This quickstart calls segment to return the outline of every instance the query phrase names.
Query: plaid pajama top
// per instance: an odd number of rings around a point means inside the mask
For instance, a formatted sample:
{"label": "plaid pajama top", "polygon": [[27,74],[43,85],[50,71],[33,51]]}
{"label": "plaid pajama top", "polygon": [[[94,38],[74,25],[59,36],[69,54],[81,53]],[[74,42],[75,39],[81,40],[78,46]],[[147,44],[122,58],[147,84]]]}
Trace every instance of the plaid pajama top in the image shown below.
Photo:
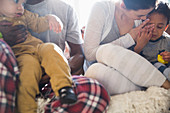
{"label": "plaid pajama top", "polygon": [[2,40],[0,38],[0,113],[14,113],[15,102],[16,92],[16,85],[17,79],[19,75],[19,71],[17,65],[14,54],[13,53],[9,46]]}

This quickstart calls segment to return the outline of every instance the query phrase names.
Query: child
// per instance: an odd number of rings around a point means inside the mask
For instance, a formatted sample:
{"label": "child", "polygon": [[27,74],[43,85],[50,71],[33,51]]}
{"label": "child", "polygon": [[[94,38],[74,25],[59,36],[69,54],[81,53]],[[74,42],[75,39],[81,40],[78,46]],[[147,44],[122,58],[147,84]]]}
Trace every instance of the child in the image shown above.
{"label": "child", "polygon": [[[158,68],[166,77],[170,82],[170,36],[164,32],[166,30],[167,26],[169,23],[170,14],[170,10],[167,4],[162,2],[160,3],[159,3],[157,8],[152,11],[148,16],[148,17],[150,20],[149,24],[154,24],[154,30],[152,31],[152,35],[149,41],[146,45],[142,50],[140,53],[143,56],[149,61],[154,64],[154,66]],[[141,33],[141,36],[145,36],[147,35],[142,35]],[[158,57],[162,57],[164,59],[162,59]],[[142,32],[143,34],[146,32]]]}
{"label": "child", "polygon": [[[54,44],[50,43],[44,43],[38,39],[34,37],[29,33],[28,34],[27,39],[21,43],[12,46],[12,48],[14,52],[17,59],[18,65],[21,73],[19,79],[17,95],[17,109],[19,113],[35,113],[37,108],[37,103],[36,105],[35,98],[36,96],[39,92],[39,85],[38,85],[44,72],[45,72],[51,77],[50,81],[52,85],[52,88],[57,96],[60,96],[60,99],[62,103],[69,103],[67,104],[73,103],[77,101],[77,98],[72,88],[72,82],[70,73],[70,69],[67,62],[66,58],[63,55],[62,51],[59,47]],[[44,17],[38,17],[38,15],[30,12],[24,9],[23,4],[27,1],[23,0],[0,0],[0,21],[9,21],[13,23],[13,25],[17,25],[21,24],[34,31],[40,33],[38,32],[43,32],[47,30],[49,28],[53,30],[57,33],[61,31],[62,27],[62,25],[59,19],[53,15],[48,15]]]}

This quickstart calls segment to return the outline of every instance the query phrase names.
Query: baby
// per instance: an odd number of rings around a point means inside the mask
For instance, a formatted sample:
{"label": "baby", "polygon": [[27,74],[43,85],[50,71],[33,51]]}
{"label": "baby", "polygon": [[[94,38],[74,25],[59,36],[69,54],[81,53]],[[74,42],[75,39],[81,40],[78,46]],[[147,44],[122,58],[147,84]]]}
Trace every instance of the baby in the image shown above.
{"label": "baby", "polygon": [[[150,20],[151,21],[147,24],[154,24],[154,28],[152,32],[152,36],[147,38],[150,38],[149,42],[146,45],[142,50],[140,53],[143,56],[149,61],[163,73],[170,82],[170,35],[169,35],[163,31],[167,30],[166,29],[169,23],[170,14],[170,10],[167,4],[160,2],[157,7],[148,15],[148,17]],[[141,35],[142,38],[146,38],[147,35],[144,34],[147,32],[142,32]]]}
{"label": "baby", "polygon": [[[20,74],[17,93],[17,113],[36,113],[37,105],[35,99],[37,94],[39,94],[39,83],[44,72],[50,76],[50,81],[54,92],[56,96],[60,96],[61,103],[71,104],[77,101],[77,97],[74,92],[72,88],[72,81],[71,77],[70,70],[67,60],[64,56],[62,50],[56,45],[52,43],[44,43],[40,40],[34,37],[28,32],[26,40],[21,43],[16,44],[11,46],[11,47],[15,54],[18,64],[20,70]],[[40,17],[36,14],[30,12],[24,9],[24,4],[27,0],[0,0],[0,21],[8,21],[13,23],[13,25],[20,25],[20,24],[25,26],[29,29],[31,29],[35,32],[43,32],[49,29],[53,30],[57,33],[62,30],[62,24],[59,18],[53,15],[47,15],[44,17]],[[14,38],[15,41],[15,37]]]}

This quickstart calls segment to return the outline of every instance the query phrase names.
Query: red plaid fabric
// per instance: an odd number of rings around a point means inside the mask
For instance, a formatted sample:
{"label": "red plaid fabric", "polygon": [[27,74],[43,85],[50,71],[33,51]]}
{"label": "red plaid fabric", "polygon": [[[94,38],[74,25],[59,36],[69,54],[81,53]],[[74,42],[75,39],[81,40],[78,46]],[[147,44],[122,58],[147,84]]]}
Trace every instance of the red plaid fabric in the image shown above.
{"label": "red plaid fabric", "polygon": [[0,38],[0,113],[14,113],[15,104],[16,90],[16,79],[18,78],[19,72],[15,58],[15,57],[12,51],[8,45],[2,40]]}
{"label": "red plaid fabric", "polygon": [[54,93],[50,93],[54,96],[51,99],[50,103],[46,106],[45,111],[45,113],[101,113],[105,112],[106,109],[109,104],[110,98],[107,91],[104,88],[100,83],[95,80],[90,78],[88,78],[81,76],[73,76],[74,88],[74,90],[78,97],[78,101],[74,104],[70,105],[66,104],[61,104],[59,100],[55,95]]}

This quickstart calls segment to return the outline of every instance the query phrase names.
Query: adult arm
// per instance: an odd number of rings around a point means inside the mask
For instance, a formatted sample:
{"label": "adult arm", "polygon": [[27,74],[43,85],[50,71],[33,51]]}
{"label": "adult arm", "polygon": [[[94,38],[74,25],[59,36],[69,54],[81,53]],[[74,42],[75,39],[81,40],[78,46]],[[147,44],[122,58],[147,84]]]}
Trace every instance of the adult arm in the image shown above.
{"label": "adult arm", "polygon": [[2,33],[3,37],[3,38],[6,42],[7,43],[11,46],[15,45],[16,44],[20,43],[26,40],[27,34],[25,26],[21,25],[12,26],[12,23],[7,21],[1,21],[0,24],[0,32]]}
{"label": "adult arm", "polygon": [[[109,5],[105,4],[103,6],[102,2],[99,2],[95,4],[91,12],[86,29],[85,34],[84,48],[84,52],[85,56],[88,61],[92,61],[96,60],[96,52],[99,47],[100,47],[100,43],[102,39],[102,35],[106,32],[105,31],[104,27],[105,28],[109,19],[107,18],[111,18],[112,22],[113,21],[113,17],[108,17],[114,13],[113,11],[109,13],[108,11],[109,11],[112,9],[108,10],[110,8]],[[135,44],[134,38],[136,38],[136,34],[138,33],[133,34],[140,28],[132,30],[130,33],[125,34],[125,35],[118,38],[118,39],[111,42],[110,43],[122,46],[123,47],[128,48],[133,45]],[[133,39],[131,35],[135,36],[133,37]],[[110,24],[112,24],[113,23],[108,23]]]}
{"label": "adult arm", "polygon": [[84,61],[84,57],[82,47],[83,39],[82,41],[81,31],[79,27],[78,18],[76,13],[74,9],[70,6],[68,6],[67,19],[68,17],[67,21],[66,36],[66,40],[70,48],[70,59],[68,60],[71,70],[71,74],[75,74],[77,75],[84,74],[83,67]]}
{"label": "adult arm", "polygon": [[70,58],[68,60],[71,70],[71,74],[77,75],[84,74],[83,67],[84,61],[84,57],[82,49],[82,45],[80,44],[74,44],[70,42],[68,42],[68,44],[70,48]]}
{"label": "adult arm", "polygon": [[[91,12],[87,26],[85,34],[84,50],[85,56],[88,61],[92,61],[96,60],[96,52],[100,45],[101,40],[103,40],[103,36],[107,36],[108,35],[104,33],[108,32],[109,33],[111,29],[112,28],[108,29],[107,30],[108,24],[112,26],[113,23],[112,22],[114,18],[114,11],[111,10],[115,10],[110,6],[115,4],[107,3],[107,1],[104,5],[104,2],[99,2],[95,4]],[[139,32],[146,24],[149,20],[147,20],[142,23],[142,24],[137,27],[130,30],[128,34],[127,32],[124,36],[118,37],[117,38],[117,39],[111,42],[112,44],[121,46],[125,48],[128,48],[135,44],[136,39]],[[149,28],[153,26],[148,26]],[[107,5],[110,4],[112,4],[111,5]]]}

